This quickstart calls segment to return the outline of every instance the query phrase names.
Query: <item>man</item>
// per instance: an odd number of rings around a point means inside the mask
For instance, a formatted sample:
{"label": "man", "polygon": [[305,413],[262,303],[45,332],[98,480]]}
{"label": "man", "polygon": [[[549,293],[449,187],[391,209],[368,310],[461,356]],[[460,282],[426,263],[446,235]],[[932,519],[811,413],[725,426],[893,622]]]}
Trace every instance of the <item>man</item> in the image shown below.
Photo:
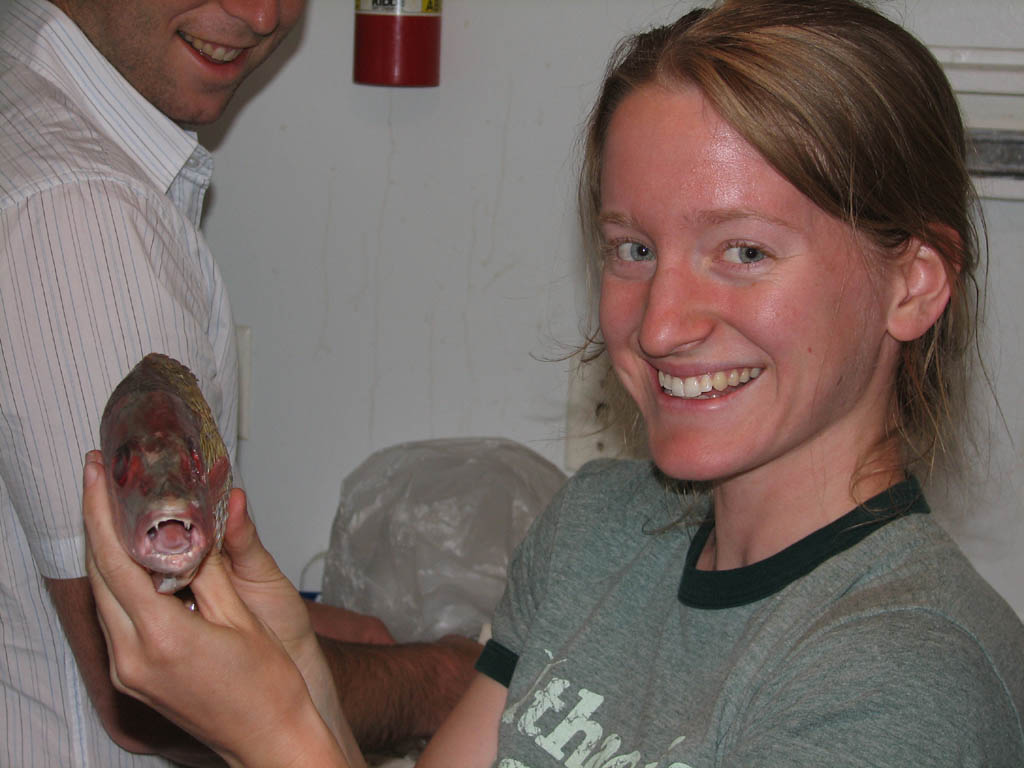
{"label": "man", "polygon": [[[113,387],[146,352],[161,351],[182,361],[196,373],[233,458],[236,432],[237,364],[230,308],[220,274],[197,227],[213,160],[186,127],[216,120],[245,76],[263,62],[302,16],[304,0],[0,0],[0,645],[0,708],[6,733],[0,739],[0,764],[7,766],[111,766],[215,763],[213,754],[147,708],[117,693],[110,684],[105,646],[84,572],[79,476],[83,453],[96,445],[100,412]],[[430,731],[471,674],[472,644],[351,648],[324,640],[343,692],[358,692],[347,710],[363,746]],[[384,700],[375,700],[360,683],[369,675]],[[410,716],[389,717],[386,709],[406,707],[415,702]],[[318,627],[341,621],[343,637],[345,617],[329,616]],[[362,722],[374,722],[376,731],[361,730]]]}

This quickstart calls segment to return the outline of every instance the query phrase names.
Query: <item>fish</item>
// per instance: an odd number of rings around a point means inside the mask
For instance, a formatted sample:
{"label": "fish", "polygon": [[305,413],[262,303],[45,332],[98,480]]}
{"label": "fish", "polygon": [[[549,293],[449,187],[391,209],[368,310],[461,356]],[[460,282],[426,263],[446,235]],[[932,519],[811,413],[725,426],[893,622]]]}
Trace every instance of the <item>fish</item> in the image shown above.
{"label": "fish", "polygon": [[173,358],[159,353],[148,353],[111,392],[101,417],[100,440],[115,523],[121,544],[132,558],[150,573],[157,592],[171,594],[187,588],[207,555],[221,547],[227,520],[227,503],[233,480],[230,459],[210,408],[191,369]]}

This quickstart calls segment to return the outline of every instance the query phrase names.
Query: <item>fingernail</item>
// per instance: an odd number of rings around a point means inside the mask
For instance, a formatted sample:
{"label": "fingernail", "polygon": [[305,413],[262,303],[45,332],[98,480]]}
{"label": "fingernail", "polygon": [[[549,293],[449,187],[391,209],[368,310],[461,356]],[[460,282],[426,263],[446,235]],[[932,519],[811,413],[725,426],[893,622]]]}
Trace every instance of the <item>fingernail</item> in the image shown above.
{"label": "fingernail", "polygon": [[103,469],[100,452],[95,451],[89,451],[85,457],[85,464],[83,470],[83,484],[85,488],[91,487],[101,475]]}

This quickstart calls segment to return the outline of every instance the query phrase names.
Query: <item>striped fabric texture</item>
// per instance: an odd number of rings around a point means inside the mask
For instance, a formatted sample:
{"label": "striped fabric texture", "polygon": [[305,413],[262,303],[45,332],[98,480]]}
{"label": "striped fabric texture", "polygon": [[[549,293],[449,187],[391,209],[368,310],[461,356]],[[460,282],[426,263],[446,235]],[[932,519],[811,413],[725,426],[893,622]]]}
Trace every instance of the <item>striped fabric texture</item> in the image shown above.
{"label": "striped fabric texture", "polygon": [[167,761],[127,754],[109,740],[91,706],[43,581],[84,576],[84,547],[80,508],[82,454],[98,445],[99,414],[112,388],[143,355],[154,350],[176,357],[196,372],[234,460],[237,400],[237,364],[232,320],[224,284],[198,228],[203,198],[209,184],[213,160],[197,141],[141,98],[62,13],[44,0],[0,0],[0,724],[0,764],[3,768],[168,765]]}

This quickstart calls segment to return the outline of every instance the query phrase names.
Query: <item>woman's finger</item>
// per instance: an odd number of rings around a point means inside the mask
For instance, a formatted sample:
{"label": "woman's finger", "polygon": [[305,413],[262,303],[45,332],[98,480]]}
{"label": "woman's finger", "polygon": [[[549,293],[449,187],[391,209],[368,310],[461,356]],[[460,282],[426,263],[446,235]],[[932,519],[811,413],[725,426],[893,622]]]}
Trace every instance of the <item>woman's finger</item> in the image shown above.
{"label": "woman's finger", "polygon": [[181,601],[171,596],[157,593],[150,577],[126,552],[117,534],[101,454],[95,450],[87,454],[83,475],[83,513],[86,535],[86,565],[98,613],[106,629],[109,649],[118,646],[126,651],[121,657],[130,658],[126,650],[131,646],[133,655],[144,637],[170,636],[183,630],[179,623],[194,618]]}
{"label": "woman's finger", "polygon": [[220,552],[211,552],[204,561],[190,586],[195,597],[198,610],[203,619],[222,626],[247,626],[255,619],[236,591],[223,556]]}
{"label": "woman's finger", "polygon": [[119,540],[113,524],[113,514],[106,486],[105,472],[101,454],[97,451],[91,451],[86,456],[83,471],[83,514],[86,536],[86,566],[99,611],[110,625],[115,637],[134,629],[132,618],[116,595],[153,592],[152,582],[141,568],[130,559]]}
{"label": "woman's finger", "polygon": [[276,562],[263,545],[247,509],[247,498],[243,490],[237,488],[232,490],[229,502],[229,515],[225,533],[224,552],[230,558],[232,571],[241,580],[256,583],[270,581],[277,581],[284,578]]}
{"label": "woman's finger", "polygon": [[201,615],[206,619],[217,624],[238,626],[255,620],[252,608],[238,592],[239,571],[253,571],[253,557],[269,559],[276,569],[276,565],[260,544],[255,528],[248,516],[244,491],[235,487],[229,496],[228,514],[222,551],[212,551],[203,563],[191,585]]}
{"label": "woman's finger", "polygon": [[253,614],[270,629],[293,655],[318,648],[305,605],[292,584],[284,575],[271,555],[263,546],[246,508],[246,497],[242,489],[234,489],[229,500],[229,512],[224,541],[224,559],[230,563],[226,569],[238,596]]}
{"label": "woman's finger", "polygon": [[[101,455],[97,452],[89,452],[83,472],[83,513],[87,537],[86,564],[101,629],[109,652],[111,680],[117,690],[133,695],[149,705],[152,701],[129,683],[136,675],[131,670],[146,667],[145,642],[139,631],[138,619],[120,601],[126,590],[139,596],[157,597],[151,579],[125,552],[116,534]],[[155,621],[142,619],[142,626],[152,629]]]}
{"label": "woman's finger", "polygon": [[117,534],[113,517],[114,513],[108,492],[102,456],[98,451],[91,451],[87,454],[83,475],[83,515],[88,548],[91,550],[94,564],[104,580],[131,613],[131,605],[140,604],[145,607],[147,599],[154,590],[151,578],[126,552]]}

